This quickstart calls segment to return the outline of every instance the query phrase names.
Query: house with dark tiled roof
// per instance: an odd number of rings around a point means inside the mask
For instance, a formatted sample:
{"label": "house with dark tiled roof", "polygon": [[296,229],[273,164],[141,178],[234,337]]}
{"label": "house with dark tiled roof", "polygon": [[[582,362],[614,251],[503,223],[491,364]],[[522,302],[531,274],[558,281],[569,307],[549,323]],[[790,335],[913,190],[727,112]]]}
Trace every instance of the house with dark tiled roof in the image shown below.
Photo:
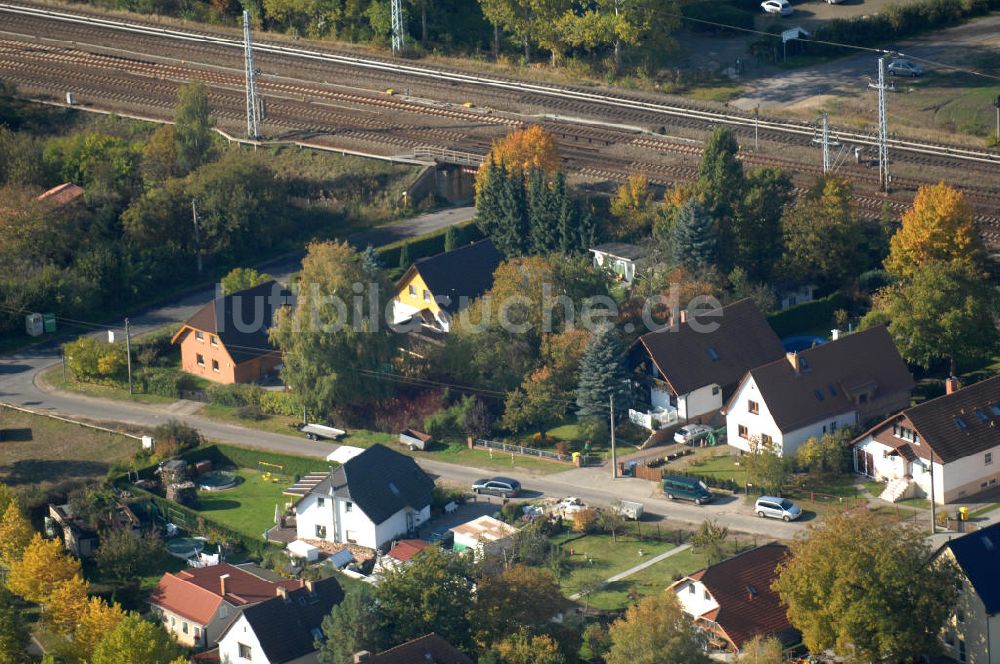
{"label": "house with dark tiled roof", "polygon": [[787,647],[800,642],[800,635],[791,625],[786,614],[786,607],[770,586],[777,577],[777,568],[788,555],[788,547],[774,542],[741,553],[733,557],[702,569],[673,583],[668,589],[676,593],[683,609],[694,620],[694,624],[709,635],[710,646],[716,650],[729,653],[739,653],[743,646],[755,636],[776,637]]}
{"label": "house with dark tiled roof", "polygon": [[883,499],[894,501],[911,496],[932,497],[939,504],[961,501],[980,492],[997,488],[1000,483],[1000,377],[994,377],[960,389],[956,379],[946,380],[946,394],[898,412],[866,431],[851,442],[854,470],[860,474],[888,482]]}
{"label": "house with dark tiled roof", "polygon": [[780,359],[756,367],[748,371],[725,407],[728,444],[747,452],[755,443],[770,446],[783,455],[793,454],[805,441],[847,427],[861,425],[909,406],[914,380],[884,326],[878,326],[799,352],[788,353]]}
{"label": "house with dark tiled roof", "polygon": [[172,343],[181,345],[182,371],[190,373],[215,382],[228,384],[254,382],[274,371],[281,362],[280,352],[271,344],[267,333],[280,306],[292,305],[292,295],[277,282],[271,280],[248,289],[228,295],[221,294],[204,306],[182,325],[172,339]]}
{"label": "house with dark tiled roof", "polygon": [[239,609],[223,630],[219,640],[218,654],[221,664],[313,664],[318,662],[316,642],[325,638],[321,629],[323,618],[344,599],[344,593],[336,578],[330,577],[319,581],[304,581],[302,587],[292,590],[278,588],[276,594],[265,601]]}
{"label": "house with dark tiled roof", "polygon": [[1000,565],[1000,524],[995,524],[948,541],[936,551],[935,560],[950,561],[956,565],[960,573],[961,582],[960,591],[953,611],[941,633],[944,654],[952,660],[974,664],[997,664],[1000,660],[1000,576],[996,573]]}
{"label": "house with dark tiled roof", "polygon": [[302,587],[302,581],[282,579],[263,569],[252,565],[235,566],[226,563],[207,567],[186,569],[176,573],[165,573],[148,599],[153,614],[162,622],[165,628],[184,646],[197,649],[210,648],[216,644],[224,628],[239,609],[259,603],[274,597],[279,590],[292,590]]}
{"label": "house with dark tiled roof", "polygon": [[752,300],[744,299],[724,307],[706,312],[680,312],[677,325],[642,335],[635,341],[626,354],[626,361],[631,372],[640,404],[630,416],[632,420],[651,429],[661,428],[677,422],[686,422],[706,417],[719,411],[749,369],[782,357],[784,352],[781,342]]}
{"label": "house with dark tiled roof", "polygon": [[492,287],[494,273],[504,259],[490,239],[484,239],[444,253],[418,260],[409,267],[397,284],[393,302],[393,323],[400,324],[411,322],[433,332],[449,332],[453,317]]}
{"label": "house with dark tiled roof", "polygon": [[366,651],[355,653],[353,659],[356,664],[472,664],[474,661],[434,632],[376,654],[372,654]]}
{"label": "house with dark tiled roof", "polygon": [[394,541],[405,537],[429,519],[434,482],[416,463],[414,459],[379,444],[375,444],[347,461],[309,489],[295,505],[297,536],[303,540],[357,545],[371,549],[380,549]]}

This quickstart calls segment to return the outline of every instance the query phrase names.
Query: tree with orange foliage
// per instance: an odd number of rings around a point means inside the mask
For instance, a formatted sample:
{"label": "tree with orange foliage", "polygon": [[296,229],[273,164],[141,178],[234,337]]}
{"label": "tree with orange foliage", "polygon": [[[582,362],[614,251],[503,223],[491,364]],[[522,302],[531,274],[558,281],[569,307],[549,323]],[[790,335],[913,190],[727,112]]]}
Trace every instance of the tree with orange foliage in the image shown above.
{"label": "tree with orange foliage", "polygon": [[53,589],[42,605],[42,616],[45,623],[57,633],[64,635],[69,635],[75,630],[88,604],[89,583],[81,576],[77,575],[68,580],[58,583]]}
{"label": "tree with orange foliage", "polygon": [[118,625],[126,616],[119,603],[109,604],[103,599],[96,597],[91,597],[79,614],[72,645],[73,653],[79,661],[88,661],[96,647],[103,637]]}
{"label": "tree with orange foliage", "polygon": [[550,174],[558,169],[560,161],[558,147],[553,136],[540,125],[533,125],[526,128],[515,130],[502,139],[495,141],[487,158],[511,168],[518,168],[526,171],[532,167],[538,168]]}
{"label": "tree with orange foliage", "polygon": [[972,210],[960,192],[942,182],[936,185],[921,187],[916,195],[912,207],[902,216],[902,226],[891,239],[890,252],[884,264],[887,271],[905,280],[911,279],[929,263],[940,261],[959,265],[967,269],[970,275],[982,273],[985,253],[979,230],[975,222]]}

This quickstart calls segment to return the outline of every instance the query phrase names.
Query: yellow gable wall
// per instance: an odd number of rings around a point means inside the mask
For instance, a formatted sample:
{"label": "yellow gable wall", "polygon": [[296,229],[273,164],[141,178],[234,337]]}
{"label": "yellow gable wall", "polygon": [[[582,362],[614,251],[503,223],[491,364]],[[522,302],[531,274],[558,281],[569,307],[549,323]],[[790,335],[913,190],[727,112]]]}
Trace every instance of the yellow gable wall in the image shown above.
{"label": "yellow gable wall", "polygon": [[[414,270],[410,274],[410,278],[400,282],[397,289],[397,299],[404,304],[419,309],[427,308],[436,315],[440,312],[440,308],[434,300],[434,294],[431,293],[429,302],[424,299],[424,291],[428,289],[418,271]],[[410,291],[411,286],[415,289],[415,294],[411,296]]]}

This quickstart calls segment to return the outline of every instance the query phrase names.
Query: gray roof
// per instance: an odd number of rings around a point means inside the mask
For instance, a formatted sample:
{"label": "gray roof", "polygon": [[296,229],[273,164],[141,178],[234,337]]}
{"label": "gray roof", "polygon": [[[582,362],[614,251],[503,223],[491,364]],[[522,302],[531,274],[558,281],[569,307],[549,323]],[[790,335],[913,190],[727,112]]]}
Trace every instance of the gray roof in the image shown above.
{"label": "gray roof", "polygon": [[959,566],[982,601],[989,615],[996,615],[1000,610],[1000,576],[996,572],[1000,562],[1000,524],[994,524],[974,532],[950,541],[943,545],[939,551],[950,549]]}
{"label": "gray roof", "polygon": [[390,449],[380,444],[375,444],[332,472],[309,492],[324,495],[332,495],[351,502],[358,506],[374,524],[382,523],[407,506],[418,511],[431,504],[434,482],[416,463],[413,458]]}
{"label": "gray roof", "polygon": [[605,243],[596,246],[590,249],[591,252],[600,252],[608,255],[633,261],[639,259],[644,253],[642,248],[636,245],[625,243]]}
{"label": "gray roof", "polygon": [[[459,310],[463,298],[468,302],[480,297],[493,286],[493,274],[503,261],[503,256],[489,238],[452,250],[416,261],[411,268],[419,274],[440,307],[453,314]],[[401,280],[400,284],[408,283],[410,270]]]}

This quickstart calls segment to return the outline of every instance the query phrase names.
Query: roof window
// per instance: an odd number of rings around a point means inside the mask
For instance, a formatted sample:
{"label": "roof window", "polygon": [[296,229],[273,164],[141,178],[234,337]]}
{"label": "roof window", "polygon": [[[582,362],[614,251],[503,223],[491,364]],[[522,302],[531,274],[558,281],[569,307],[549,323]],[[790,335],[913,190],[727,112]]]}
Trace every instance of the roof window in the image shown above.
{"label": "roof window", "polygon": [[954,421],[958,429],[963,432],[967,430],[967,425],[964,419],[960,416],[955,416]]}
{"label": "roof window", "polygon": [[984,424],[988,422],[988,417],[981,409],[975,409],[975,413],[979,420]]}
{"label": "roof window", "polygon": [[828,390],[831,397],[835,397],[837,396],[837,392],[835,388],[832,384],[828,384]]}
{"label": "roof window", "polygon": [[719,360],[719,355],[713,347],[707,347],[706,352],[711,361],[715,362]]}
{"label": "roof window", "polygon": [[1000,416],[1000,406],[994,404],[990,406],[990,409],[994,416]]}
{"label": "roof window", "polygon": [[393,494],[397,496],[401,495],[400,494],[400,491],[396,485],[392,482],[388,482],[388,487]]}
{"label": "roof window", "polygon": [[824,397],[822,391],[819,389],[815,389],[814,393],[818,401],[824,401]]}

